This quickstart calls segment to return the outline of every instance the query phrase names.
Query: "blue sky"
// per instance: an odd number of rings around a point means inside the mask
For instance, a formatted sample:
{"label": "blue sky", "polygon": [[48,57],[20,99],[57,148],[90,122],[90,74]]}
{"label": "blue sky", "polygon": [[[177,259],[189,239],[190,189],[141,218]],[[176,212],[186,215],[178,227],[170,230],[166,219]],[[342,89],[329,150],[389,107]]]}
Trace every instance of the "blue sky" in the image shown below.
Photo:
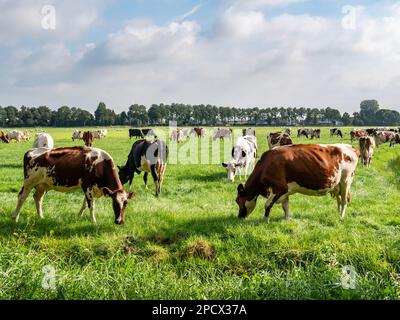
{"label": "blue sky", "polygon": [[[357,111],[360,100],[372,98],[378,99],[383,107],[400,109],[398,98],[400,74],[397,67],[400,61],[400,1],[342,0],[160,0],[90,0],[86,1],[36,0],[0,0],[0,105],[47,105],[55,109],[61,105],[80,106],[93,110],[100,100],[119,111],[134,103],[205,103],[242,107],[292,106],[333,107],[350,112]],[[56,30],[44,30],[41,26],[43,5],[53,5],[56,11]],[[352,6],[351,17],[341,11],[344,6]],[[351,28],[342,24],[352,18]]]}

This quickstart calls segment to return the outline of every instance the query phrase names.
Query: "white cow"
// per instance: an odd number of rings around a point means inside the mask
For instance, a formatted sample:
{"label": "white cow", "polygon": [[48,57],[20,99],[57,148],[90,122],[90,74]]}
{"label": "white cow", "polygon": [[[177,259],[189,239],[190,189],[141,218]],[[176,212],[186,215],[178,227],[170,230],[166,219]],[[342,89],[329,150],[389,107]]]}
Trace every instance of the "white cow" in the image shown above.
{"label": "white cow", "polygon": [[171,130],[170,139],[172,141],[177,141],[175,142],[179,143],[183,142],[184,138],[184,134],[183,129],[179,129],[179,128],[172,131]]}
{"label": "white cow", "polygon": [[16,130],[12,130],[12,131],[7,132],[6,136],[9,141],[11,142],[11,140],[15,140],[16,142],[20,142],[22,139],[22,134],[21,132]]}
{"label": "white cow", "polygon": [[251,172],[254,168],[255,164],[255,160],[257,156],[257,138],[254,136],[246,136],[238,138],[232,150],[232,159],[228,163],[224,163],[221,165],[227,169],[228,180],[233,183],[236,175],[242,176],[242,170],[244,171],[244,175],[246,180],[248,173],[250,165],[252,167]]}
{"label": "white cow", "polygon": [[33,148],[42,148],[53,149],[54,147],[54,141],[50,134],[44,133],[37,133],[33,144]]}
{"label": "white cow", "polygon": [[214,133],[213,140],[219,139],[222,140],[226,137],[232,138],[232,130],[227,128],[216,128],[218,129],[214,129]]}

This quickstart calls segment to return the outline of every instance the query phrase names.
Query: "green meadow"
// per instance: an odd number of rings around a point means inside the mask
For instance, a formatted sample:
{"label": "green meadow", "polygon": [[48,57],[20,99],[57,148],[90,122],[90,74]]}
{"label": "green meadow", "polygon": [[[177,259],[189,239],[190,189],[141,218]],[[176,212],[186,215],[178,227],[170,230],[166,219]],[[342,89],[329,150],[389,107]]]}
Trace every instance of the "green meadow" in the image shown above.
{"label": "green meadow", "polygon": [[[33,197],[29,197],[22,210],[19,223],[15,224],[11,217],[16,205],[17,195],[23,183],[22,156],[33,144],[33,137],[30,142],[0,144],[0,299],[400,299],[400,146],[383,145],[376,149],[371,167],[367,168],[359,163],[352,188],[352,200],[344,219],[340,219],[335,200],[329,196],[315,197],[296,195],[291,197],[291,219],[285,221],[281,205],[272,208],[270,224],[264,221],[264,199],[259,198],[256,210],[245,220],[237,219],[238,209],[235,202],[238,176],[234,184],[227,182],[225,169],[221,166],[223,150],[212,151],[212,142],[208,147],[210,160],[213,152],[220,152],[221,161],[205,164],[168,164],[161,197],[154,197],[154,183],[149,175],[149,190],[144,189],[143,175],[135,176],[132,188],[137,194],[127,207],[125,225],[115,225],[110,198],[103,198],[96,200],[96,225],[91,224],[88,210],[83,218],[77,217],[83,198],[82,192],[68,193],[49,192],[44,199],[45,218],[41,220],[37,217]],[[95,141],[94,146],[110,152],[117,166],[125,163],[133,141],[129,139],[127,127],[108,128],[108,137]],[[64,129],[46,129],[54,138],[56,147],[82,145],[82,141],[71,142],[72,128]],[[329,129],[324,128],[319,143],[351,143],[349,136],[350,128],[343,128],[344,139],[329,136]],[[266,135],[279,128],[256,128],[260,155],[268,149]],[[294,133],[294,143],[313,143],[305,138],[300,138]],[[167,128],[154,128],[161,137]],[[49,283],[49,269],[55,274]],[[179,148],[188,147],[185,142]]]}

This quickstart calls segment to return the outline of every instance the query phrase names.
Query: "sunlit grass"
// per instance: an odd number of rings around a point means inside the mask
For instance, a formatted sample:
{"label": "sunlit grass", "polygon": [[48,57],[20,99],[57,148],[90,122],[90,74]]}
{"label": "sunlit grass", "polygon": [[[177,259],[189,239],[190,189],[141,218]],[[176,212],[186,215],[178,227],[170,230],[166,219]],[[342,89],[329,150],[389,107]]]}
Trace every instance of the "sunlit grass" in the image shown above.
{"label": "sunlit grass", "polygon": [[[400,298],[400,287],[397,278],[400,272],[400,210],[399,206],[400,168],[399,147],[381,146],[376,152],[371,168],[358,167],[352,190],[352,201],[344,220],[340,219],[336,209],[336,201],[329,197],[309,197],[298,195],[291,197],[292,219],[284,221],[281,206],[277,205],[271,212],[271,222],[267,225],[263,219],[263,199],[259,200],[257,208],[246,221],[238,220],[235,200],[237,183],[227,184],[225,169],[219,164],[168,165],[162,194],[158,199],[154,195],[154,184],[149,176],[149,190],[144,190],[142,176],[135,176],[133,189],[138,193],[136,199],[129,204],[125,226],[114,226],[110,199],[103,198],[96,201],[97,225],[91,225],[88,212],[83,219],[77,216],[82,200],[81,192],[67,194],[48,192],[44,202],[45,219],[37,219],[32,196],[26,203],[21,213],[20,223],[15,226],[10,217],[15,208],[17,195],[23,181],[22,158],[32,141],[0,146],[0,298],[7,299],[396,299]],[[109,137],[95,142],[95,146],[108,151],[119,166],[125,162],[132,143],[128,137],[128,128],[111,128]],[[78,145],[70,140],[73,129],[46,129],[54,138],[56,147]],[[345,289],[340,285],[343,266],[353,266],[357,272],[356,289]],[[56,290],[42,289],[42,268],[48,264],[56,268]],[[256,128],[260,154],[267,149],[266,135],[277,128]],[[328,129],[323,129],[321,143],[337,143],[339,138],[330,138]],[[345,136],[343,142],[350,143],[349,134],[350,128],[344,128]],[[294,135],[295,142],[311,143],[304,138],[299,139]]]}

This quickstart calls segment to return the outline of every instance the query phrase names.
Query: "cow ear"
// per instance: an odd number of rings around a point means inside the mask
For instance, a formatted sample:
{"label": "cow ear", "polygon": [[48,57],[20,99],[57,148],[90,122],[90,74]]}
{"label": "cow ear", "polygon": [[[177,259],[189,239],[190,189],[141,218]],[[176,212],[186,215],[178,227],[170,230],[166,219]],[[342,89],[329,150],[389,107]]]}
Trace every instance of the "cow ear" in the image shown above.
{"label": "cow ear", "polygon": [[102,192],[103,190],[104,195],[109,196],[113,195],[113,191],[107,187],[103,187]]}
{"label": "cow ear", "polygon": [[245,190],[244,191],[244,186],[243,184],[239,184],[237,190],[239,195],[243,195]]}
{"label": "cow ear", "polygon": [[228,165],[226,163],[222,163],[222,165],[225,169]]}
{"label": "cow ear", "polygon": [[136,193],[134,192],[129,192],[127,197],[128,199],[132,199],[136,197]]}

